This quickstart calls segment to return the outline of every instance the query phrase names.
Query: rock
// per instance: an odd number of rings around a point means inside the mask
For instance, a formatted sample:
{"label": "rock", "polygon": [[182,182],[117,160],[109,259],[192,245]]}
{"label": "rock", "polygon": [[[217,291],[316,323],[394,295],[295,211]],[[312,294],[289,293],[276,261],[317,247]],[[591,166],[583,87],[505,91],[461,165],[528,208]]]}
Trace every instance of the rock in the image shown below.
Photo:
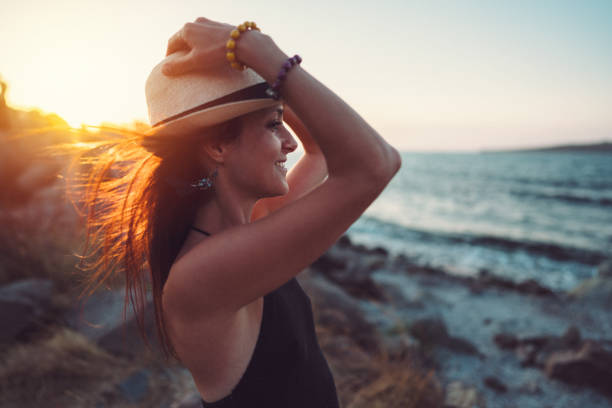
{"label": "rock", "polygon": [[487,376],[483,381],[485,385],[493,390],[498,393],[505,393],[507,390],[507,386],[500,381],[500,380],[495,377],[491,376]]}
{"label": "rock", "polygon": [[500,348],[505,348],[514,349],[518,358],[523,366],[531,366],[543,368],[550,355],[556,352],[570,350],[575,350],[581,346],[581,336],[579,331],[575,326],[570,326],[562,336],[544,335],[527,337],[520,339],[508,334],[502,334],[496,335],[494,339]]}
{"label": "rock", "polygon": [[588,340],[583,341],[579,329],[570,325],[562,336],[542,335],[518,339],[512,335],[502,333],[495,336],[494,340],[502,348],[514,348],[522,366],[533,366],[543,369],[549,377],[571,384],[590,387],[612,397],[612,351],[605,347],[605,343]]}
{"label": "rock", "polygon": [[369,248],[364,245],[360,244],[354,244],[351,240],[348,235],[344,234],[337,241],[334,246],[341,248],[346,249],[365,254],[378,255],[388,256],[389,253],[387,249],[381,246],[377,246],[373,248]]}
{"label": "rock", "polygon": [[338,240],[335,245],[346,248],[347,247],[351,247],[352,245],[352,243],[349,236],[345,234],[338,239]]}
{"label": "rock", "polygon": [[484,398],[480,395],[475,387],[463,383],[459,381],[449,383],[446,389],[446,394],[443,408],[486,408],[486,404]]}
{"label": "rock", "polygon": [[515,350],[516,355],[522,367],[535,366],[536,357],[537,357],[538,348],[531,344],[520,344]]}
{"label": "rock", "polygon": [[385,248],[380,246],[376,246],[378,247],[372,248],[370,253],[377,255],[381,255],[387,257],[389,254],[388,250]]}
{"label": "rock", "polygon": [[183,398],[175,403],[171,404],[171,408],[202,408],[201,402],[201,398],[200,393],[194,392],[187,395]]}
{"label": "rock", "polygon": [[324,275],[329,279],[342,287],[350,294],[355,297],[375,300],[380,301],[386,301],[384,293],[377,285],[370,276],[372,272],[384,266],[386,262],[386,257],[377,254],[373,255],[367,252],[361,253],[356,253],[352,247],[343,249],[335,245],[312,264],[312,268],[318,271]]}
{"label": "rock", "polygon": [[384,293],[375,281],[371,277],[372,273],[384,267],[386,262],[386,258],[379,255],[364,255],[352,258],[347,269],[340,273],[336,273],[329,276],[332,280],[340,285],[350,294],[355,297],[380,301],[387,301]]}
{"label": "rock", "polygon": [[[368,367],[372,361],[372,355],[368,353],[362,348],[357,345],[350,337],[342,335],[334,335],[332,336],[322,336],[319,340],[323,351],[330,364],[336,368],[336,372],[342,377],[346,375],[355,375],[354,369]],[[340,374],[337,370],[341,370]]]}
{"label": "rock", "polygon": [[524,382],[519,388],[520,391],[525,393],[535,395],[533,394],[538,394],[542,392],[542,389],[539,383],[535,380]]}
{"label": "rock", "polygon": [[53,281],[46,279],[40,279],[34,278],[16,281],[0,287],[0,342],[10,342],[15,340],[17,336],[21,333],[44,314],[50,304],[53,290]]}
{"label": "rock", "polygon": [[519,345],[516,351],[520,361],[523,366],[533,366],[543,368],[547,357],[552,353],[557,351],[566,349],[568,347],[560,337],[549,335],[543,335],[524,338],[519,341]]}
{"label": "rock", "polygon": [[605,277],[595,277],[586,280],[569,292],[569,297],[572,301],[585,304],[592,307],[600,307],[607,308],[612,307],[612,279]]}
{"label": "rock", "polygon": [[575,351],[561,351],[552,353],[546,362],[545,369],[548,376],[565,382],[571,384],[591,387],[608,396],[612,396],[612,352],[605,349],[599,344],[593,341],[585,341],[579,350]]}
{"label": "rock", "polygon": [[320,275],[305,270],[298,277],[300,284],[311,299],[315,318],[317,324],[335,334],[340,335],[345,335],[353,339],[364,350],[371,353],[377,353],[381,351],[379,335],[375,327],[366,321],[357,300],[348,295],[342,288]]}
{"label": "rock", "polygon": [[571,348],[579,347],[581,343],[581,335],[579,329],[574,326],[570,326],[562,336],[561,339],[562,343]]}
{"label": "rock", "polygon": [[515,335],[508,333],[497,333],[493,339],[497,346],[502,349],[515,349],[519,344],[519,340]]}
{"label": "rock", "polygon": [[348,282],[346,281],[342,282],[342,285],[350,295],[358,298],[367,299],[373,300],[381,302],[386,302],[387,300],[383,292],[376,284],[371,278],[367,277],[362,280],[353,280]]}
{"label": "rock", "polygon": [[503,278],[492,273],[486,269],[480,269],[477,278],[477,284],[482,285],[486,287],[498,287],[506,289],[515,289],[516,285],[513,281]]}
{"label": "rock", "polygon": [[[114,354],[119,354],[131,356],[141,353],[145,344],[140,334],[135,316],[130,304],[128,308],[124,322],[123,315],[125,289],[118,289],[114,290],[100,290],[78,304],[66,313],[65,319],[68,326],[79,332],[104,349]],[[145,308],[144,325],[147,338],[153,349],[162,352],[157,339],[152,299],[150,293],[145,301]]]}
{"label": "rock", "polygon": [[347,268],[348,261],[346,257],[339,251],[333,249],[333,247],[312,263],[311,267],[320,271],[326,274],[331,272],[336,269],[343,270]]}
{"label": "rock", "polygon": [[535,279],[528,279],[518,283],[503,277],[494,274],[486,269],[480,269],[476,278],[464,278],[471,291],[476,294],[482,293],[484,289],[491,287],[499,288],[509,290],[517,291],[521,293],[542,296],[556,296],[555,292],[541,285]]}
{"label": "rock", "polygon": [[400,286],[396,281],[386,279],[379,276],[374,276],[373,278],[380,289],[384,294],[384,297],[387,303],[396,310],[400,310],[408,308],[419,309],[424,309],[427,302],[431,297],[428,293],[416,287],[405,288]]}
{"label": "rock", "polygon": [[147,394],[149,387],[149,378],[151,374],[149,370],[145,369],[142,369],[135,372],[119,384],[118,387],[124,397],[131,402],[135,403],[141,401]]}
{"label": "rock", "polygon": [[367,253],[369,249],[369,248],[362,244],[354,244],[353,243],[352,248],[355,252],[362,253]]}
{"label": "rock", "polygon": [[439,345],[445,343],[449,336],[445,325],[442,319],[436,318],[424,318],[413,322],[410,326],[409,330],[412,335],[422,343]]}
{"label": "rock", "polygon": [[380,254],[370,255],[364,256],[358,264],[353,266],[356,268],[359,268],[362,274],[369,275],[374,272],[380,269],[384,268],[387,260],[385,256],[381,256]]}
{"label": "rock", "polygon": [[441,346],[456,352],[481,356],[481,354],[473,344],[464,339],[450,336],[442,319],[436,318],[426,318],[417,320],[410,325],[409,331],[412,336],[419,340],[420,343],[425,346]]}
{"label": "rock", "polygon": [[449,338],[444,346],[453,351],[466,354],[475,355],[484,358],[485,356],[469,341],[462,338],[456,337],[449,337]]}
{"label": "rock", "polygon": [[520,282],[516,284],[516,288],[519,292],[536,295],[543,296],[554,296],[555,294],[553,291],[539,284],[536,280],[532,279],[527,279],[527,280]]}
{"label": "rock", "polygon": [[612,260],[608,260],[601,263],[598,267],[598,277],[602,278],[606,278],[608,279],[612,278]]}
{"label": "rock", "polygon": [[401,361],[410,355],[410,351],[412,350],[414,345],[411,341],[408,336],[400,334],[395,335],[386,335],[382,337],[382,343],[383,347],[387,354],[389,359]]}
{"label": "rock", "polygon": [[400,253],[394,257],[391,263],[393,269],[396,270],[404,270],[415,265],[416,261],[413,259],[402,253]]}

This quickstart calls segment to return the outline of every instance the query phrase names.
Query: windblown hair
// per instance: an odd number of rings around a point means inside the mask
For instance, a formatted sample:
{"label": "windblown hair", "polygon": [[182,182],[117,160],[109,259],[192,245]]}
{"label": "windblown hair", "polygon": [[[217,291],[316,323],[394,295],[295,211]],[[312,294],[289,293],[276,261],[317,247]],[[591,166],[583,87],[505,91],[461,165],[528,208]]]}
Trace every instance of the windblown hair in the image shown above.
{"label": "windblown hair", "polygon": [[78,172],[76,176],[78,196],[77,205],[86,216],[86,238],[79,268],[92,274],[86,275],[82,295],[89,296],[105,283],[114,282],[123,276],[125,283],[125,293],[123,318],[126,319],[126,309],[131,302],[142,338],[149,347],[145,327],[145,310],[147,291],[152,292],[157,334],[164,356],[179,359],[167,333],[162,306],[162,289],[168,278],[171,267],[186,238],[199,206],[210,198],[211,191],[197,191],[189,185],[208,173],[198,156],[204,133],[213,133],[207,137],[234,138],[241,133],[241,119],[237,118],[195,134],[169,136],[157,139],[134,132],[117,132],[122,135],[115,140],[100,142],[95,148],[80,153],[73,162],[72,169],[78,162]]}

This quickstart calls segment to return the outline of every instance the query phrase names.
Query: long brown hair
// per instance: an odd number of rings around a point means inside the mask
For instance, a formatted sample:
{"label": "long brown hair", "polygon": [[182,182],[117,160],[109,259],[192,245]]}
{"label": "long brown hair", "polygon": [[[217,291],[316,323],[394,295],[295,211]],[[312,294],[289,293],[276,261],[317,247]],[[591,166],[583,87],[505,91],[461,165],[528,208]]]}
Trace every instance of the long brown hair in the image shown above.
{"label": "long brown hair", "polygon": [[152,292],[157,334],[164,356],[179,359],[167,333],[162,307],[162,289],[167,280],[171,267],[185,240],[199,207],[211,197],[212,191],[197,191],[189,185],[208,173],[199,156],[202,149],[198,149],[204,138],[236,138],[241,132],[242,121],[238,118],[196,133],[166,136],[162,138],[141,135],[143,133],[114,131],[121,136],[114,140],[98,143],[95,148],[81,153],[73,163],[79,163],[76,188],[80,191],[78,205],[86,216],[86,238],[79,268],[93,273],[86,276],[81,296],[89,296],[106,282],[110,282],[123,275],[125,281],[124,320],[128,304],[132,304],[140,332],[145,344],[149,346],[145,329],[145,301],[148,289]]}

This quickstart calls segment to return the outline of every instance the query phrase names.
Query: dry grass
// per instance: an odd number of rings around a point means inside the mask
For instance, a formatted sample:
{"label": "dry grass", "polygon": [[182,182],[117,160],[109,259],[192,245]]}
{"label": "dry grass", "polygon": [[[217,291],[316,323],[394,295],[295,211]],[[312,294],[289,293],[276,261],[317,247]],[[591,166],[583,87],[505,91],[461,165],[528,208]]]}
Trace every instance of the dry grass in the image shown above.
{"label": "dry grass", "polygon": [[128,365],[93,345],[84,337],[68,329],[60,329],[51,336],[31,343],[17,344],[3,352],[0,365],[0,406],[39,407],[39,406],[60,407],[94,405],[98,402],[104,402],[103,394],[127,372]]}
{"label": "dry grass", "polygon": [[358,346],[348,337],[332,333],[321,327],[317,327],[319,342],[333,372],[342,408],[374,408],[378,407],[391,408],[432,408],[442,406],[443,396],[441,387],[432,371],[424,369],[413,354],[408,351],[399,357],[391,357],[384,355],[367,353]]}
{"label": "dry grass", "polygon": [[60,185],[49,188],[39,193],[37,200],[21,207],[9,209],[0,209],[0,221],[3,227],[0,234],[0,284],[31,277],[46,278],[52,279],[59,290],[64,290],[74,286],[74,267],[78,260],[74,255],[74,250],[82,238],[78,234],[78,220],[75,213],[66,201]]}
{"label": "dry grass", "polygon": [[[18,407],[22,408],[47,407],[115,407],[119,408],[138,407],[155,407],[165,403],[169,404],[191,389],[190,379],[178,365],[172,366],[163,363],[145,352],[135,360],[129,360],[114,356],[94,345],[81,335],[66,328],[58,328],[51,336],[28,343],[15,345],[0,354],[0,407]],[[147,393],[143,400],[136,403],[128,400],[122,395],[118,385],[140,368],[149,371]],[[174,368],[173,374],[168,373]]]}
{"label": "dry grass", "polygon": [[352,401],[346,408],[375,408],[404,407],[408,408],[435,407],[441,406],[442,398],[441,390],[435,379],[432,371],[425,373],[415,367],[411,361],[380,362],[376,362],[375,377],[374,381],[360,389],[353,395]]}
{"label": "dry grass", "polygon": [[[391,309],[380,310],[396,325],[384,334],[354,314],[330,306],[325,299],[325,290],[316,291],[313,283],[311,294],[318,341],[333,374],[341,407],[346,408],[434,408],[443,406],[444,395],[442,387],[431,368],[427,368],[419,350],[412,345],[404,320]],[[308,279],[316,279],[313,275],[303,274],[302,278],[308,289]]]}

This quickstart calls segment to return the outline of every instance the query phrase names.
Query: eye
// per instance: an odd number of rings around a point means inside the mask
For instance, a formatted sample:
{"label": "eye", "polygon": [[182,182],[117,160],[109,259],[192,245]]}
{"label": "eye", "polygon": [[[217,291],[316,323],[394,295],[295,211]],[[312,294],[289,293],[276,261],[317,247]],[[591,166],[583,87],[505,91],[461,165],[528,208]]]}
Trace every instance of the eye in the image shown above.
{"label": "eye", "polygon": [[276,120],[274,120],[268,124],[268,127],[272,129],[276,129],[280,126],[282,125],[282,121]]}

